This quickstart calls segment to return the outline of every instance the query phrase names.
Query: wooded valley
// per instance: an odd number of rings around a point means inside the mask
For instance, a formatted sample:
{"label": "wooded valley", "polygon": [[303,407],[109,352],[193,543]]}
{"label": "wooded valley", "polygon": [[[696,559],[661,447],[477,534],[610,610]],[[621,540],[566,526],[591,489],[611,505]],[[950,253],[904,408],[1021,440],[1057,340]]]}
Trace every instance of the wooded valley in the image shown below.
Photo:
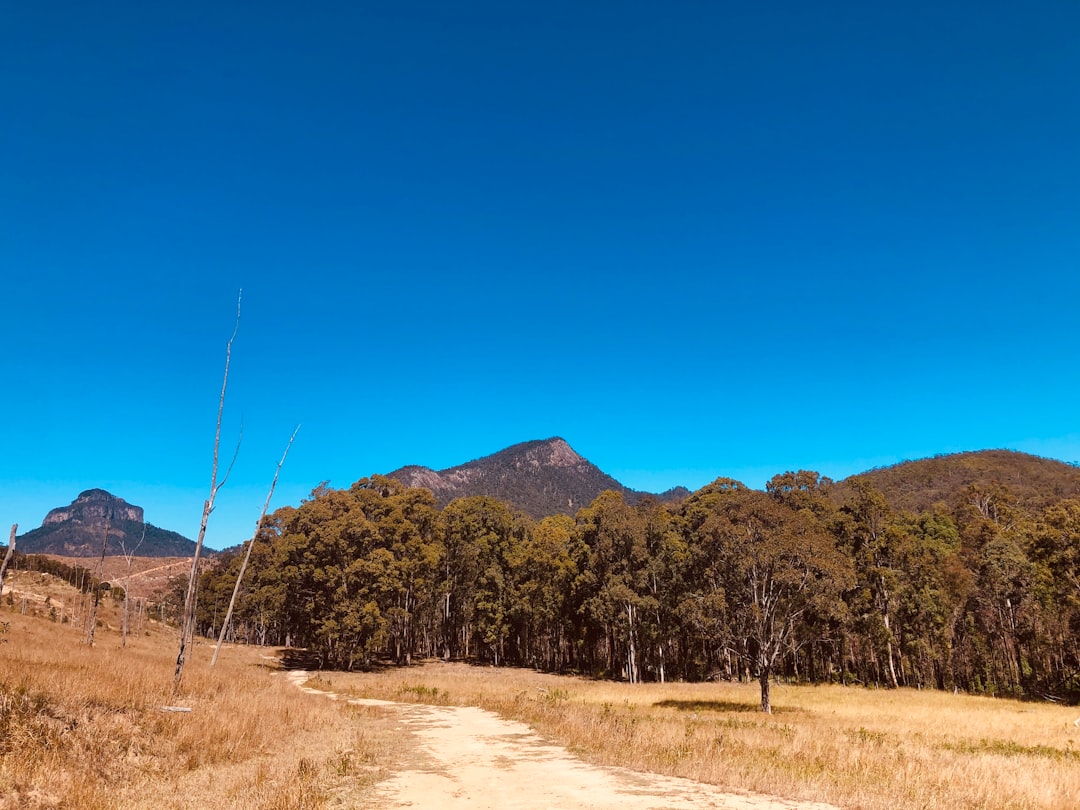
{"label": "wooded valley", "polygon": [[[422,656],[461,659],[638,681],[756,678],[761,682],[763,709],[769,710],[769,679],[929,688],[1075,702],[1080,696],[1080,498],[1066,497],[1039,503],[1001,484],[969,484],[952,499],[917,511],[896,511],[865,476],[836,484],[810,471],[776,475],[763,493],[721,478],[678,503],[641,502],[631,507],[615,492],[604,493],[573,517],[559,515],[535,520],[490,497],[459,498],[440,510],[430,492],[375,475],[344,489],[317,488],[299,507],[281,508],[268,519],[256,540],[243,590],[227,638],[242,642],[307,647],[328,667],[354,669],[388,658],[402,665]],[[199,632],[219,633],[244,549],[235,549],[202,576],[198,606]]]}

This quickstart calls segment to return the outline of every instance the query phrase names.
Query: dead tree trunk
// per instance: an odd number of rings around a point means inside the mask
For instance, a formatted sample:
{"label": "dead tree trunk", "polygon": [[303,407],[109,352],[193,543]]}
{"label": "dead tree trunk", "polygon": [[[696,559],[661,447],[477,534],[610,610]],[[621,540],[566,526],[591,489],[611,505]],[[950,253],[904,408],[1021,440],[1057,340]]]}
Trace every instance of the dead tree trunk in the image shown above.
{"label": "dead tree trunk", "polygon": [[105,530],[101,554],[98,562],[96,578],[98,583],[94,586],[94,596],[93,605],[89,620],[89,625],[86,640],[88,646],[93,646],[96,626],[96,617],[100,600],[101,584],[101,578],[104,558],[106,554],[110,525],[110,519],[107,514],[105,524]]}
{"label": "dead tree trunk", "polygon": [[0,595],[2,595],[4,578],[5,577],[7,568],[15,550],[16,540],[16,535],[18,524],[16,523],[11,526],[8,548],[3,561],[0,565]]}
{"label": "dead tree trunk", "polygon": [[294,430],[283,455],[277,466],[276,471],[253,535],[249,541],[245,553],[228,607],[226,615],[220,629],[219,636],[211,662],[211,667],[215,666],[223,642],[231,620],[235,604],[250,557],[252,549],[263,523],[279,477],[280,472],[299,428],[299,424]]}
{"label": "dead tree trunk", "polygon": [[[180,621],[180,641],[174,676],[173,692],[179,692],[188,648],[193,640],[195,620],[196,588],[198,578],[200,557],[210,513],[213,509],[217,493],[224,484],[232,467],[231,463],[222,481],[217,480],[222,417],[226,392],[231,351],[239,327],[240,313],[240,296],[238,296],[236,321],[232,335],[227,343],[224,375],[220,397],[213,451],[212,470],[209,495],[204,504],[199,531],[193,556],[188,585]],[[235,451],[239,452],[239,442]],[[236,456],[234,452],[233,462]]]}
{"label": "dead tree trunk", "polygon": [[125,543],[121,540],[121,548],[126,561],[126,576],[124,582],[124,596],[122,626],[122,648],[126,648],[127,637],[129,633],[130,611],[130,585],[132,560],[139,547],[141,546],[145,539],[146,525],[144,520],[142,532],[139,543],[129,552],[126,547]]}

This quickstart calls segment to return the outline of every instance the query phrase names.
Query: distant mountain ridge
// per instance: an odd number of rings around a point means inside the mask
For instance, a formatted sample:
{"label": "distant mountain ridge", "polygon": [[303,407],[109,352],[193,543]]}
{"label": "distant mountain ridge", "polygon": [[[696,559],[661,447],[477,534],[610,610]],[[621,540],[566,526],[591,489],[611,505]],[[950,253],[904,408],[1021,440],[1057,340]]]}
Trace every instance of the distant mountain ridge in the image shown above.
{"label": "distant mountain ridge", "polygon": [[[607,489],[619,492],[631,504],[650,496],[662,501],[679,501],[691,493],[681,486],[656,495],[630,489],[575,452],[564,439],[557,437],[517,444],[476,460],[439,471],[411,464],[387,474],[407,486],[430,489],[440,508],[459,497],[483,495],[499,499],[538,519],[553,514],[575,514]],[[1065,498],[1080,497],[1080,466],[1010,450],[983,450],[936,456],[869,470],[833,484],[833,497],[842,504],[851,491],[850,478],[864,478],[882,493],[893,509],[920,512],[942,502],[952,510],[969,498],[971,487],[1008,489],[1010,502],[1035,511]],[[81,492],[69,506],[51,509],[40,527],[17,537],[17,550],[30,554],[51,554],[69,557],[91,557],[100,555],[106,517],[109,521],[108,555],[135,548],[145,527],[146,535],[136,554],[141,557],[191,557],[195,542],[177,533],[144,522],[144,510],[99,488]]]}
{"label": "distant mountain ridge", "polygon": [[108,537],[107,554],[114,555],[122,553],[124,549],[141,557],[182,557],[194,555],[195,543],[182,535],[144,522],[144,510],[102,489],[92,489],[82,492],[69,506],[53,508],[46,516],[42,526],[17,537],[16,549],[27,554],[51,554],[72,557],[92,557],[100,555],[108,521]]}
{"label": "distant mountain ridge", "polygon": [[685,488],[678,487],[658,495],[631,490],[575,452],[563,438],[554,438],[524,442],[467,463],[439,471],[416,465],[406,466],[387,474],[409,487],[423,487],[432,492],[441,508],[458,497],[485,495],[506,501],[536,519],[555,514],[574,514],[581,508],[589,505],[598,495],[607,490],[619,492],[631,504],[648,495],[663,500],[676,500],[690,494]]}

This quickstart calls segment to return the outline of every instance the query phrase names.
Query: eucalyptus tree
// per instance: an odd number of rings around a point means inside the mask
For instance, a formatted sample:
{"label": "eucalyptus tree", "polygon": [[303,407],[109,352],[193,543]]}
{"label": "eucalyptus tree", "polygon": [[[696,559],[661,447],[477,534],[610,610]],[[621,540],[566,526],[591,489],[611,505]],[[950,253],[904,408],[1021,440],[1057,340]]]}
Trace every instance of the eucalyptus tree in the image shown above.
{"label": "eucalyptus tree", "polygon": [[1030,557],[1035,569],[1037,595],[1044,606],[1043,614],[1049,640],[1049,652],[1045,659],[1043,680],[1048,690],[1054,690],[1075,701],[1080,701],[1080,498],[1069,498],[1046,508],[1038,516],[1031,535]]}
{"label": "eucalyptus tree", "polygon": [[507,504],[492,497],[474,496],[457,499],[446,506],[442,513],[443,549],[441,589],[445,657],[468,655],[474,651],[497,664],[505,660],[505,645],[509,634],[513,597],[510,579],[510,559],[515,545],[520,542],[523,528]]}
{"label": "eucalyptus tree", "polygon": [[571,611],[574,584],[580,572],[573,546],[575,539],[575,520],[565,514],[545,517],[509,552],[508,561],[513,587],[513,621],[521,635],[521,662],[551,670],[561,669],[568,660],[567,631],[572,622]]}
{"label": "eucalyptus tree", "polygon": [[855,587],[847,596],[853,614],[856,631],[869,643],[871,656],[875,662],[884,659],[884,672],[875,666],[875,678],[885,677],[888,685],[894,688],[899,685],[895,623],[895,614],[899,607],[902,587],[902,573],[899,547],[904,539],[896,516],[882,494],[866,480],[856,477],[848,483],[854,493],[841,510],[842,516],[834,528],[855,566],[857,576]]}
{"label": "eucalyptus tree", "polygon": [[607,657],[607,668],[611,673],[622,669],[631,684],[640,680],[639,646],[644,624],[652,621],[656,602],[649,592],[649,551],[646,541],[645,523],[640,513],[625,502],[621,494],[609,490],[599,496],[578,514],[580,536],[588,552],[588,568],[591,575],[591,590],[583,606],[589,618],[603,630]]}
{"label": "eucalyptus tree", "polygon": [[669,664],[678,664],[680,628],[678,609],[687,587],[687,571],[691,558],[689,546],[679,530],[672,508],[648,497],[636,506],[643,529],[646,551],[644,586],[652,621],[642,624],[642,638],[647,643],[646,656],[655,677],[661,682],[667,681]]}
{"label": "eucalyptus tree", "polygon": [[719,598],[723,617],[721,643],[739,655],[760,683],[762,712],[771,712],[770,679],[782,658],[813,639],[807,618],[827,615],[837,610],[842,592],[852,584],[851,562],[839,551],[832,535],[805,510],[794,511],[765,494],[728,479],[720,479],[687,499],[682,510],[687,531],[707,569],[702,572]]}

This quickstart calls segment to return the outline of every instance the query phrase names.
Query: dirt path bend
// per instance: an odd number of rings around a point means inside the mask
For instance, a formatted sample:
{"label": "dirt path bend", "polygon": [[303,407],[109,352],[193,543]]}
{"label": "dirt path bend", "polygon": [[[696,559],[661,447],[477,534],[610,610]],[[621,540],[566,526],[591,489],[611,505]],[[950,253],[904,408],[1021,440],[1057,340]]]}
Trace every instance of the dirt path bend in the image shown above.
{"label": "dirt path bend", "polygon": [[[547,743],[529,727],[474,707],[440,707],[365,699],[351,699],[353,704],[384,706],[398,714],[404,728],[414,736],[418,747],[404,768],[376,786],[374,806],[382,808],[424,808],[486,810],[693,810],[700,808],[723,808],[727,810],[837,810],[831,805],[790,801],[761,795],[728,793],[705,783],[618,768],[588,765],[570,754],[565,748]],[[302,686],[310,675],[303,671],[291,671],[287,677],[306,692],[339,699],[338,695]]]}

